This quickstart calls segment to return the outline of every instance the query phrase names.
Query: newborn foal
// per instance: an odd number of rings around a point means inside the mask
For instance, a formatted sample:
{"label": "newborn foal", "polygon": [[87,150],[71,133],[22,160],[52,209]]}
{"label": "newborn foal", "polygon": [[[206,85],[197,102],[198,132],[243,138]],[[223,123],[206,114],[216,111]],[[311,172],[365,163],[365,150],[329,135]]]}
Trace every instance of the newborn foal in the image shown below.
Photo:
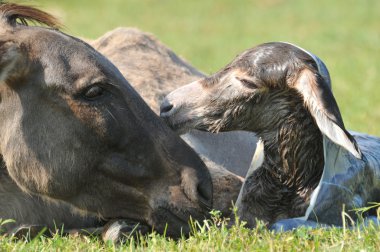
{"label": "newborn foal", "polygon": [[276,42],[263,44],[242,53],[223,69],[211,76],[189,84],[176,90],[167,96],[161,107],[161,115],[173,129],[183,133],[192,128],[213,132],[237,130],[253,131],[261,138],[263,145],[262,151],[258,148],[253,164],[256,169],[249,171],[238,201],[238,214],[242,219],[247,221],[249,226],[254,226],[256,218],[270,224],[280,219],[302,216],[309,205],[311,195],[320,181],[324,166],[323,135],[344,148],[360,160],[361,154],[353,137],[346,131],[336,102],[331,91],[329,74],[324,64],[315,56],[294,45]]}

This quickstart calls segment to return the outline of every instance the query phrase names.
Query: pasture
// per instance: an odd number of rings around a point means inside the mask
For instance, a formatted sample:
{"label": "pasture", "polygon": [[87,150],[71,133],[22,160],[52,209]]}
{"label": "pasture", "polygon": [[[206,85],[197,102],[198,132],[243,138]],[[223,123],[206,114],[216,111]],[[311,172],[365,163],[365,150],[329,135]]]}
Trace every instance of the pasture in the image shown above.
{"label": "pasture", "polygon": [[[325,0],[312,2],[299,0],[289,1],[278,0],[256,1],[216,1],[132,0],[54,1],[41,0],[28,2],[59,17],[65,27],[64,31],[78,37],[93,39],[118,26],[132,26],[151,33],[197,68],[207,74],[215,72],[234,58],[236,54],[257,44],[270,41],[290,41],[316,54],[326,63],[331,75],[334,93],[341,111],[347,129],[380,136],[380,86],[376,84],[380,76],[380,2],[375,0],[359,1],[329,1]],[[62,237],[57,235],[50,239],[41,236],[28,243],[21,241],[11,241],[7,238],[0,238],[0,251],[18,250],[38,251],[45,250],[79,251],[86,250],[177,251],[181,250],[192,251],[272,250],[276,251],[333,250],[361,250],[376,251],[380,250],[379,228],[371,226],[364,229],[356,228],[352,230],[343,229],[317,230],[300,229],[296,231],[277,234],[260,227],[250,231],[238,224],[229,230],[216,217],[213,222],[202,223],[200,230],[187,239],[183,238],[176,242],[155,234],[127,241],[123,246],[116,246],[110,243],[103,243],[96,238],[88,237]]]}

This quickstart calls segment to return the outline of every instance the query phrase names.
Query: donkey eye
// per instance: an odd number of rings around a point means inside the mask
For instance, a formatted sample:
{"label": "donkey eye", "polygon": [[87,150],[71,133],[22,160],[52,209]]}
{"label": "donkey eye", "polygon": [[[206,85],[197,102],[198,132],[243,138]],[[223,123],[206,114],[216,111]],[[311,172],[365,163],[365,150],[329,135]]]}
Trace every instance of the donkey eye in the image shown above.
{"label": "donkey eye", "polygon": [[104,89],[101,87],[97,85],[92,85],[83,91],[82,96],[86,99],[90,100],[94,100],[100,97],[104,94]]}
{"label": "donkey eye", "polygon": [[258,88],[258,87],[252,80],[241,78],[237,78],[243,85],[249,88]]}

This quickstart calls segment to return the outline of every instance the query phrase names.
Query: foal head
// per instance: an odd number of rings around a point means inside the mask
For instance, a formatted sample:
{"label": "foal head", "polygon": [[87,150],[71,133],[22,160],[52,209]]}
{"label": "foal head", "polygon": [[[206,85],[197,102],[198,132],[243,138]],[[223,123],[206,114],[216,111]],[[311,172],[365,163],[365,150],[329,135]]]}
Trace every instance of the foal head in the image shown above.
{"label": "foal head", "polygon": [[327,69],[317,57],[296,46],[286,43],[275,42],[263,44],[242,53],[223,69],[211,76],[189,84],[170,93],[163,102],[161,108],[161,115],[173,129],[184,132],[191,128],[214,132],[236,130],[247,130],[261,133],[277,129],[289,115],[295,111],[294,107],[300,104],[308,111],[315,121],[320,131],[336,143],[344,147],[357,157],[361,155],[352,136],[346,131],[336,102],[331,90],[331,85]]}

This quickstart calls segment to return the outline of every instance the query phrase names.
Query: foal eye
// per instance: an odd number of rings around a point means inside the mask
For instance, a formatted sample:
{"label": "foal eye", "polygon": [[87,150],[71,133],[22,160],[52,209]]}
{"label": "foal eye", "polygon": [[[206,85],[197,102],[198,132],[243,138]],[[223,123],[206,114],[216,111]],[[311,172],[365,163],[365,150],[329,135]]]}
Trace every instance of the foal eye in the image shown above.
{"label": "foal eye", "polygon": [[243,85],[249,88],[258,88],[258,86],[252,81],[248,79],[241,78],[237,78]]}
{"label": "foal eye", "polygon": [[83,97],[89,100],[93,100],[97,98],[98,98],[104,94],[104,89],[101,87],[97,85],[93,85],[84,90],[84,92],[82,94]]}

